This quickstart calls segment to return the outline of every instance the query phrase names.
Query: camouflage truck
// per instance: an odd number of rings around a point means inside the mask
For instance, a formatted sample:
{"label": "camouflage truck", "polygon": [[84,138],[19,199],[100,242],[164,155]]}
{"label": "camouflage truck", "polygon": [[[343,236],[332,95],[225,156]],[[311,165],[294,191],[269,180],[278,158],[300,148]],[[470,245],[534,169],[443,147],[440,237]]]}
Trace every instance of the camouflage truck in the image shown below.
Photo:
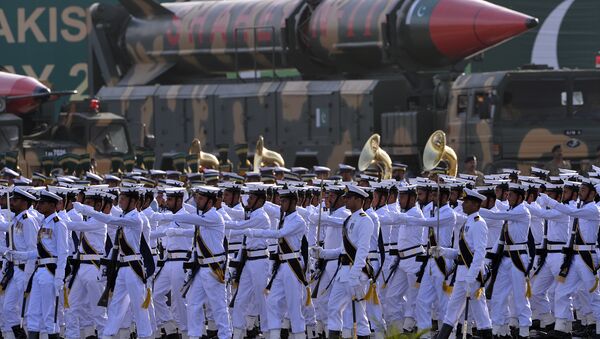
{"label": "camouflage truck", "polygon": [[93,113],[69,111],[71,112],[60,112],[58,123],[41,123],[9,113],[0,113],[0,165],[20,170],[23,175],[30,176],[34,172],[39,172],[47,174],[54,170],[59,169],[66,173],[78,174],[88,170],[93,166],[100,173],[112,172],[115,168],[124,168],[124,159],[133,158],[134,151],[129,140],[128,129],[124,118],[113,113],[103,112]]}
{"label": "camouflage truck", "polygon": [[276,0],[242,1],[204,1],[160,4],[152,0],[119,0],[120,7],[101,3],[90,6],[90,89],[100,97],[107,109],[123,115],[130,126],[134,143],[140,145],[149,133],[157,137],[154,151],[163,169],[176,161],[161,161],[163,153],[185,159],[184,153],[193,138],[199,139],[205,152],[218,150],[223,164],[231,157],[235,165],[253,154],[255,141],[262,134],[266,147],[282,154],[287,166],[309,166],[319,163],[335,167],[341,162],[356,164],[364,142],[374,133],[382,134],[382,145],[393,158],[407,162],[414,168],[419,167],[421,149],[432,130],[445,125],[446,104],[440,97],[470,58],[534,27],[538,19],[479,0],[375,0],[367,3],[361,0],[281,1]]}
{"label": "camouflage truck", "polygon": [[450,91],[447,115],[447,130],[449,145],[454,148],[459,155],[476,154],[487,172],[497,168],[518,166],[540,165],[551,159],[551,150],[554,145],[561,145],[564,157],[570,160],[574,168],[585,167],[587,160],[595,157],[596,149],[600,144],[600,135],[597,125],[600,114],[600,70],[580,70],[525,69],[512,71],[479,73],[458,76]]}

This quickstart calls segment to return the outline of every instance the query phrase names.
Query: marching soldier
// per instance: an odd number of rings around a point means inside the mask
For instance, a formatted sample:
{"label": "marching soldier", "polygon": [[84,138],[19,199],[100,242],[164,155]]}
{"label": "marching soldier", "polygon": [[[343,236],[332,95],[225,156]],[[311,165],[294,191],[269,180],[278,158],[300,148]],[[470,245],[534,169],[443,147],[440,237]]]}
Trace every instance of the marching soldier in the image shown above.
{"label": "marching soldier", "polygon": [[[246,326],[246,317],[257,311],[261,319],[267,319],[266,298],[263,291],[267,285],[269,264],[269,253],[266,239],[244,236],[242,243],[241,255],[236,274],[236,280],[238,284],[236,293],[232,298],[233,307],[232,316],[234,339],[242,339]],[[270,219],[264,208],[266,198],[266,187],[262,185],[253,185],[248,188],[249,196],[246,208],[246,220],[232,220],[225,223],[226,229],[239,230],[248,228],[261,229],[271,229]],[[266,322],[262,321],[260,326],[263,332],[267,331]],[[247,306],[253,302],[253,307]]]}
{"label": "marching soldier", "polygon": [[205,319],[204,304],[210,308],[218,329],[218,338],[223,339],[230,339],[232,334],[227,301],[225,281],[225,269],[226,255],[223,243],[225,228],[223,218],[216,210],[215,206],[219,189],[211,186],[199,186],[194,189],[197,214],[175,214],[166,216],[167,220],[195,225],[193,229],[171,228],[165,233],[169,236],[193,237],[193,255],[182,292],[186,293],[188,333],[189,339],[198,339],[202,336]]}
{"label": "marching soldier", "polygon": [[[409,225],[408,223],[400,223],[397,241],[398,243],[397,247],[390,257],[391,265],[389,271],[388,276],[384,278],[384,291],[389,308],[386,311],[388,320],[396,323],[395,327],[399,329],[409,327],[411,322],[414,324],[416,317],[415,312],[418,289],[417,282],[417,276],[420,270],[421,263],[416,261],[416,257],[425,253],[422,243],[423,227],[418,223]],[[416,190],[414,186],[404,186],[399,188],[399,205],[402,212],[408,216],[420,220],[424,218],[420,208],[418,207]],[[405,308],[401,308],[402,299],[405,299]],[[407,323],[407,327],[404,327],[405,318]],[[423,336],[430,336],[427,332]]]}
{"label": "marching soldier", "polygon": [[[5,339],[25,339],[27,336],[21,324],[22,298],[26,286],[35,268],[35,257],[32,256],[24,259],[18,259],[8,253],[4,263],[2,279],[0,283],[0,287],[3,292],[4,296],[2,311],[3,322],[2,327],[2,334]],[[10,251],[16,251],[26,253],[36,253],[37,236],[39,227],[34,218],[28,213],[28,209],[31,204],[36,198],[18,187],[14,189],[10,198],[10,207],[16,216],[11,221],[6,232],[6,249]]]}
{"label": "marching soldier", "polygon": [[56,213],[56,205],[62,199],[54,193],[44,190],[40,194],[40,199],[37,206],[38,211],[45,216],[37,237],[37,250],[31,251],[16,251],[11,253],[16,260],[29,260],[37,257],[37,266],[33,275],[26,317],[29,334],[28,338],[38,338],[41,332],[46,333],[50,339],[59,338],[58,314],[59,308],[59,296],[63,291],[66,265],[69,252],[67,228],[65,224]]}
{"label": "marching soldier", "polygon": [[[268,295],[267,300],[267,327],[269,331],[269,338],[279,338],[281,334],[282,324],[285,314],[291,321],[291,339],[298,339],[305,338],[305,321],[303,313],[303,307],[310,302],[310,292],[303,268],[307,258],[302,256],[302,244],[307,242],[305,238],[307,230],[306,223],[296,211],[297,198],[296,191],[289,188],[280,189],[280,196],[282,217],[276,230],[254,229],[250,228],[242,231],[245,236],[257,238],[267,238],[278,239],[278,247],[271,277],[267,286]],[[306,297],[307,302],[303,303]]]}
{"label": "marching soldier", "polygon": [[[441,257],[439,258],[427,258],[426,265],[420,274],[421,279],[417,299],[415,313],[417,326],[419,330],[426,329],[431,326],[432,312],[433,305],[437,305],[437,314],[441,316],[445,314],[448,297],[445,290],[447,276],[451,269],[451,262]],[[405,214],[401,214],[400,222],[408,226],[424,227],[428,227],[428,249],[435,246],[452,247],[452,236],[456,221],[456,216],[452,208],[448,203],[450,192],[449,186],[440,184],[439,191],[434,189],[430,194],[433,200],[433,204],[429,210],[429,216],[426,216],[422,219],[412,217]]]}
{"label": "marching soldier", "polygon": [[542,203],[571,217],[570,231],[571,235],[566,249],[561,267],[555,292],[555,314],[556,320],[555,329],[560,332],[568,332],[567,323],[570,319],[570,300],[580,287],[588,291],[587,299],[591,300],[592,309],[596,317],[596,332],[594,337],[600,336],[600,293],[598,289],[597,260],[596,248],[598,237],[598,231],[600,219],[600,210],[595,202],[600,181],[590,178],[583,178],[579,191],[579,201],[576,206],[560,203],[542,193]]}
{"label": "marching soldier", "polygon": [[506,307],[511,294],[515,307],[514,311],[518,317],[519,330],[518,337],[529,337],[529,328],[532,323],[531,318],[532,314],[528,296],[529,283],[528,270],[529,259],[528,250],[528,238],[531,215],[523,203],[525,196],[525,187],[519,184],[509,183],[509,190],[508,201],[510,208],[506,211],[491,212],[487,210],[480,210],[481,215],[484,219],[505,220],[499,241],[495,246],[492,272],[497,278],[489,283],[493,285],[493,293],[491,297],[491,313],[494,335],[498,335],[508,323],[506,315]]}
{"label": "marching soldier", "polygon": [[[569,216],[555,209],[550,209],[547,205],[543,198],[538,198],[538,206],[533,205],[527,206],[531,214],[544,219],[544,241],[542,251],[537,261],[532,282],[532,296],[531,300],[532,308],[537,310],[540,320],[540,327],[550,329],[555,327],[550,325],[555,323],[554,316],[555,312],[550,300],[554,300],[554,294],[556,283],[556,279],[559,275],[563,259],[563,248],[566,247],[570,235],[569,222]],[[574,183],[566,183],[563,189],[563,184],[553,184],[545,183],[546,190],[545,194],[551,199],[567,204],[575,204],[571,197],[578,198],[571,188]],[[566,328],[560,328],[557,331],[564,332],[568,332]],[[579,182],[575,184],[579,187]],[[560,327],[564,324],[559,324]]]}
{"label": "marching soldier", "polygon": [[121,187],[119,198],[119,206],[122,210],[122,216],[118,217],[95,211],[91,206],[74,203],[74,208],[84,215],[94,218],[101,222],[117,228],[114,240],[115,240],[111,255],[110,261],[117,266],[116,275],[108,278],[107,284],[108,294],[113,288],[112,297],[109,301],[107,309],[108,318],[103,331],[103,338],[111,338],[121,331],[119,326],[130,308],[135,323],[138,337],[143,338],[150,338],[153,332],[148,309],[151,301],[151,290],[145,286],[147,277],[142,260],[143,260],[140,250],[142,243],[142,233],[143,223],[136,206],[140,198],[137,185],[132,187]]}
{"label": "marching soldier", "polygon": [[313,247],[312,255],[317,258],[331,259],[338,258],[339,267],[333,277],[329,299],[328,308],[329,317],[328,319],[329,339],[339,339],[344,325],[342,316],[345,309],[351,306],[353,326],[356,336],[360,339],[368,338],[371,333],[366,312],[366,294],[370,283],[369,279],[373,279],[373,271],[367,261],[370,245],[370,239],[373,229],[373,223],[363,209],[364,199],[368,197],[367,193],[357,186],[349,185],[348,192],[344,195],[346,206],[351,215],[347,217],[342,226],[343,243],[339,248],[329,249],[324,249],[320,247]]}
{"label": "marching soldier", "polygon": [[466,307],[470,309],[482,339],[492,339],[492,326],[483,292],[484,276],[484,262],[486,253],[487,237],[487,227],[485,222],[479,215],[481,203],[487,198],[474,190],[465,187],[464,191],[466,195],[462,205],[463,211],[468,217],[460,229],[460,237],[458,241],[458,249],[436,246],[430,249],[434,258],[442,256],[457,261],[456,279],[440,331],[435,339],[447,339],[458,322],[461,315]]}
{"label": "marching soldier", "polygon": [[[165,251],[165,258],[155,276],[153,286],[155,312],[157,317],[157,326],[164,328],[167,339],[178,338],[180,333],[187,333],[188,329],[187,322],[187,311],[185,301],[180,292],[186,275],[182,268],[184,262],[188,261],[191,255],[192,243],[192,238],[188,237],[165,234],[168,229],[193,229],[193,225],[179,222],[171,222],[157,228],[153,235],[161,238]],[[165,188],[165,193],[167,197],[167,209],[175,215],[188,214],[183,207],[184,188]],[[170,308],[167,304],[167,295],[170,291]]]}
{"label": "marching soldier", "polygon": [[[68,306],[72,316],[81,317],[86,314],[93,320],[95,326],[83,327],[81,319],[66,323],[66,338],[79,338],[82,328],[85,338],[91,339],[97,338],[95,332],[102,333],[106,320],[106,309],[97,305],[104,288],[103,284],[98,279],[100,271],[100,263],[104,255],[107,228],[106,224],[92,217],[82,221],[73,221],[67,222],[67,226],[70,231],[77,233],[79,241],[77,252],[74,261],[71,277],[67,283]],[[97,211],[104,213],[108,212],[104,198],[107,193],[96,190],[90,190],[85,193],[84,204],[92,207]]]}

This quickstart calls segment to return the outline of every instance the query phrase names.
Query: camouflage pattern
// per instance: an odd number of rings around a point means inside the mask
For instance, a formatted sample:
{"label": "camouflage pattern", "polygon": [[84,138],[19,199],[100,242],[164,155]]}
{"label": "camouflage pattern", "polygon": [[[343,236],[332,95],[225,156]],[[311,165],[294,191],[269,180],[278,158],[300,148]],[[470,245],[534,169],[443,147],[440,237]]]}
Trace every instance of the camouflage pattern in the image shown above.
{"label": "camouflage pattern", "polygon": [[596,148],[600,143],[600,136],[594,124],[589,124],[600,115],[600,105],[597,98],[600,90],[600,72],[591,70],[523,70],[519,71],[481,73],[459,76],[452,87],[448,109],[448,126],[447,133],[449,146],[453,147],[460,158],[473,153],[478,157],[481,168],[488,173],[500,168],[519,165],[522,170],[531,165],[542,167],[545,162],[551,158],[551,150],[554,145],[561,145],[564,157],[578,168],[582,160],[596,157]]}
{"label": "camouflage pattern", "polygon": [[[91,168],[91,158],[95,160],[96,170],[102,173],[107,173],[112,170],[111,161],[113,157],[134,156],[127,130],[126,121],[120,116],[110,113],[89,114],[85,113],[61,113],[60,118],[61,122],[45,133],[33,137],[23,137],[22,132],[19,132],[19,138],[8,152],[0,153],[0,157],[5,165],[21,171],[23,175],[29,176],[35,172],[40,172],[48,175],[53,169],[60,169],[65,173],[80,175]],[[22,131],[22,120],[10,114],[2,114],[0,120],[0,129],[4,126],[13,126]]]}

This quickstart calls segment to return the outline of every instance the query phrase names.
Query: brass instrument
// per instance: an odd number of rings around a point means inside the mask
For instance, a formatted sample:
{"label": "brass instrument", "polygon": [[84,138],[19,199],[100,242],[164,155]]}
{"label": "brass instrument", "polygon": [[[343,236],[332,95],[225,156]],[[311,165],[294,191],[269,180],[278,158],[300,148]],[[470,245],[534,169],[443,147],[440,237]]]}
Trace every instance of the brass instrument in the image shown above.
{"label": "brass instrument", "polygon": [[359,171],[365,171],[370,165],[375,164],[382,172],[382,179],[390,179],[392,176],[392,162],[387,152],[380,147],[380,134],[373,134],[364,145],[359,157],[358,165]]}
{"label": "brass instrument", "polygon": [[458,161],[457,156],[454,150],[446,144],[446,136],[444,132],[440,130],[436,130],[429,138],[425,146],[423,154],[423,165],[425,170],[430,171],[440,164],[443,161],[448,164],[447,175],[455,177],[457,175],[458,167]]}
{"label": "brass instrument", "polygon": [[198,159],[199,167],[210,169],[219,169],[219,162],[218,158],[214,155],[206,152],[202,152],[201,143],[198,139],[194,139],[191,144],[188,150],[188,154],[198,154]]}
{"label": "brass instrument", "polygon": [[262,135],[258,139],[256,145],[254,157],[253,167],[253,172],[259,172],[259,168],[265,166],[279,166],[281,167],[286,166],[284,160],[280,154],[274,151],[267,149],[264,145],[264,139]]}

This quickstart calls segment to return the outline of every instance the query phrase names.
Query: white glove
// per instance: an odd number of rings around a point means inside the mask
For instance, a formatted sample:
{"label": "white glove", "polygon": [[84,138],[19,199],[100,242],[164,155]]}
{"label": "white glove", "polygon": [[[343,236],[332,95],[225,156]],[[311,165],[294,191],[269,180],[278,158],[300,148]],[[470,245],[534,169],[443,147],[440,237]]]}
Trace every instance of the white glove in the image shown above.
{"label": "white glove", "polygon": [[310,256],[317,259],[321,258],[321,253],[323,249],[322,247],[318,246],[314,246],[309,248]]}
{"label": "white glove", "polygon": [[470,297],[472,293],[473,291],[474,293],[474,284],[467,282],[465,282],[465,288],[467,297]]}
{"label": "white glove", "polygon": [[76,202],[73,203],[73,208],[78,212],[81,214],[90,216],[95,210],[93,208],[93,207]]}
{"label": "white glove", "polygon": [[318,223],[318,213],[314,213],[310,215],[309,218],[308,218],[311,223],[316,224]]}
{"label": "white glove", "polygon": [[64,285],[63,279],[59,277],[55,277],[54,282],[55,296],[59,296],[63,291]]}
{"label": "white glove", "polygon": [[435,258],[439,258],[439,257],[443,256],[443,248],[439,246],[434,246],[429,249],[429,255]]}

